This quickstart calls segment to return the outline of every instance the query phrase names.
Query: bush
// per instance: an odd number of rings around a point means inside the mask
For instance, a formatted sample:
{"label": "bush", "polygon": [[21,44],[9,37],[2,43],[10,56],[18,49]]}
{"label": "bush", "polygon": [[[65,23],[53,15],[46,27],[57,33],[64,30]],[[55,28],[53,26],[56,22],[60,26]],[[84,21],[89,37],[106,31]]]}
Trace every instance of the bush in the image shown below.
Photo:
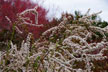
{"label": "bush", "polygon": [[[108,33],[108,27],[103,28],[92,25],[95,22],[97,22],[97,20],[94,20],[90,19],[91,17],[100,13],[101,12],[97,13],[96,13],[89,15],[88,14],[81,17],[77,19],[73,19],[74,16],[71,15],[67,16],[67,14],[63,16],[63,18],[59,21],[61,21],[58,25],[51,28],[45,31],[40,38],[36,41],[32,43],[30,40],[31,40],[31,33],[29,33],[27,39],[24,41],[22,41],[21,47],[18,48],[18,46],[14,44],[10,41],[10,44],[11,48],[7,51],[0,51],[0,69],[2,72],[6,72],[6,71],[10,72],[14,71],[21,72],[29,71],[34,72],[104,72],[108,70],[108,61],[107,63],[108,57],[108,42],[106,34]],[[102,39],[98,41],[97,41],[100,37]],[[27,12],[26,10],[25,13]],[[89,38],[89,42],[88,40]]]}

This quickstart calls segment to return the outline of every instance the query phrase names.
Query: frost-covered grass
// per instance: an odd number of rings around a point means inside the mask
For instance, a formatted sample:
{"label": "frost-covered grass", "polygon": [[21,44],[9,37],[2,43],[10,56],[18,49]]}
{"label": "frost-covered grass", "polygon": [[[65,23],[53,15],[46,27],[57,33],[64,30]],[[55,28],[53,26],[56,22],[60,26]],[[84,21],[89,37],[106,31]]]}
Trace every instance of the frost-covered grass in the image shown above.
{"label": "frost-covered grass", "polygon": [[100,13],[100,12],[92,14],[89,14],[89,10],[86,14],[81,17],[80,17],[77,19],[71,18],[74,16],[70,15],[67,15],[69,16],[63,15],[63,17],[61,23],[56,26],[51,28],[44,32],[40,38],[36,41],[33,43],[31,43],[31,33],[28,34],[26,41],[23,41],[20,48],[18,48],[16,44],[10,43],[11,44],[11,48],[7,51],[0,51],[0,70],[3,72],[15,72],[13,71],[20,72],[107,72],[108,68],[108,38],[106,34],[108,33],[108,28],[107,26],[104,28],[97,27],[91,24],[95,23],[93,22],[97,23],[97,20],[92,20],[91,17],[96,15]]}

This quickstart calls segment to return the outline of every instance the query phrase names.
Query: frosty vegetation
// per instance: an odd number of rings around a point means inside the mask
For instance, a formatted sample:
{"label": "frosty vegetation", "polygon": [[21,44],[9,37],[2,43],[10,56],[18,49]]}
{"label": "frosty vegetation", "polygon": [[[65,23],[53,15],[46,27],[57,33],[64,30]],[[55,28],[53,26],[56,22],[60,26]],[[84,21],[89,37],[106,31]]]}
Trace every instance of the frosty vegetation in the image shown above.
{"label": "frosty vegetation", "polygon": [[[16,22],[15,23],[15,29],[18,33],[22,34],[20,33],[24,33],[17,27],[23,25],[25,25],[23,24],[31,26],[35,26],[39,27],[40,26],[44,26],[41,24],[42,25],[38,25],[38,12],[36,11],[37,9],[37,7],[36,7],[32,9],[28,9],[24,11],[19,14],[17,14],[18,17]],[[25,17],[25,15],[28,15],[26,14],[30,13],[34,14],[35,18],[35,24],[33,24],[32,19],[31,21],[29,17]],[[12,24],[11,20],[6,16],[5,16],[7,20],[8,20],[10,24]]]}
{"label": "frosty vegetation", "polygon": [[[31,33],[28,34],[26,41],[23,41],[20,48],[19,49],[15,43],[14,45],[11,41],[11,48],[7,51],[0,51],[0,70],[3,72],[14,72],[12,71],[19,72],[107,72],[108,68],[108,61],[107,63],[108,57],[108,39],[106,34],[108,33],[108,27],[102,28],[92,25],[95,21],[96,24],[98,20],[92,20],[91,17],[94,16],[95,16],[101,12],[90,14],[89,13],[90,10],[88,10],[86,14],[81,17],[80,17],[77,19],[74,18],[73,15],[69,15],[67,16],[64,14],[61,20],[62,20],[60,24],[58,24],[58,26],[53,27],[44,32],[40,38],[34,43],[31,43]],[[21,13],[21,15],[26,13],[25,11]],[[29,10],[25,10],[28,12],[29,12]],[[25,22],[25,21],[23,23],[27,24]],[[32,10],[31,8],[30,12]]]}

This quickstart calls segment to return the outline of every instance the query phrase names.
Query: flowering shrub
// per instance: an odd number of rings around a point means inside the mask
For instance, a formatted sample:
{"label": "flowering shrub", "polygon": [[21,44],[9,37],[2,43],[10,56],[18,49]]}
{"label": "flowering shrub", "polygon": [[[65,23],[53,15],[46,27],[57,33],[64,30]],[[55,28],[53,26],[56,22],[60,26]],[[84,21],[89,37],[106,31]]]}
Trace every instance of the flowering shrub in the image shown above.
{"label": "flowering shrub", "polygon": [[[66,17],[64,16],[63,20],[59,25],[52,28],[44,32],[43,35],[39,41],[41,43],[37,43],[36,45],[38,49],[38,45],[42,47],[39,47],[40,50],[44,49],[48,49],[49,52],[44,62],[48,65],[47,70],[50,72],[54,71],[57,72],[64,72],[62,71],[69,72],[100,72],[107,71],[107,64],[106,60],[108,60],[107,54],[106,53],[108,50],[108,43],[107,36],[104,34],[108,33],[107,30],[108,30],[107,27],[103,28],[97,27],[93,25],[91,25],[95,22],[97,23],[96,19],[95,21],[89,18],[100,13],[99,11],[99,13],[95,13],[90,15],[88,15],[88,13],[77,20],[78,19],[74,20],[72,18],[72,23],[70,24],[68,20],[70,17],[71,16]],[[101,37],[95,33],[98,32],[99,32],[100,35],[102,35],[102,39],[100,41],[96,41]],[[101,65],[100,63],[101,62],[105,65]]]}
{"label": "flowering shrub", "polygon": [[[104,28],[102,28],[92,25],[94,22],[97,23],[97,20],[93,20],[89,18],[93,16],[94,16],[102,12],[100,12],[92,14],[89,14],[89,10],[85,15],[76,19],[71,18],[74,16],[70,15],[63,15],[62,20],[58,25],[49,29],[45,31],[39,39],[33,43],[30,42],[31,34],[29,34],[26,40],[27,41],[23,41],[20,48],[19,48],[11,42],[11,49],[10,49],[7,51],[0,51],[0,69],[2,72],[6,72],[6,71],[10,72],[15,71],[20,72],[27,72],[25,71],[32,72],[107,72],[108,68],[108,61],[107,63],[108,57],[108,53],[107,55],[108,49],[108,36],[106,35],[108,32],[108,26],[107,26]],[[99,41],[97,41],[100,37],[101,34],[101,40]],[[97,33],[98,31],[98,35]]]}

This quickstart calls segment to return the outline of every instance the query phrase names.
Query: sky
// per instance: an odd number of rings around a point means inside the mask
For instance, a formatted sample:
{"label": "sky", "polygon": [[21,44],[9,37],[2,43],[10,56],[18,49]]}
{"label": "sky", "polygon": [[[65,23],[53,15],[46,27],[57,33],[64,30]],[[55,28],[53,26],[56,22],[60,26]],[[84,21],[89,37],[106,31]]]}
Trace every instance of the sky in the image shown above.
{"label": "sky", "polygon": [[[65,12],[72,13],[73,14],[75,10],[80,11],[82,12],[80,13],[86,13],[89,8],[91,9],[90,13],[93,13],[101,11],[103,12],[100,14],[100,16],[102,19],[103,20],[108,21],[108,0],[44,0],[44,3],[43,1],[39,3],[39,4],[43,6],[44,8],[49,9],[49,12],[48,17],[58,17],[58,19],[61,15],[61,13]],[[32,0],[35,2],[39,1],[41,0]]]}

